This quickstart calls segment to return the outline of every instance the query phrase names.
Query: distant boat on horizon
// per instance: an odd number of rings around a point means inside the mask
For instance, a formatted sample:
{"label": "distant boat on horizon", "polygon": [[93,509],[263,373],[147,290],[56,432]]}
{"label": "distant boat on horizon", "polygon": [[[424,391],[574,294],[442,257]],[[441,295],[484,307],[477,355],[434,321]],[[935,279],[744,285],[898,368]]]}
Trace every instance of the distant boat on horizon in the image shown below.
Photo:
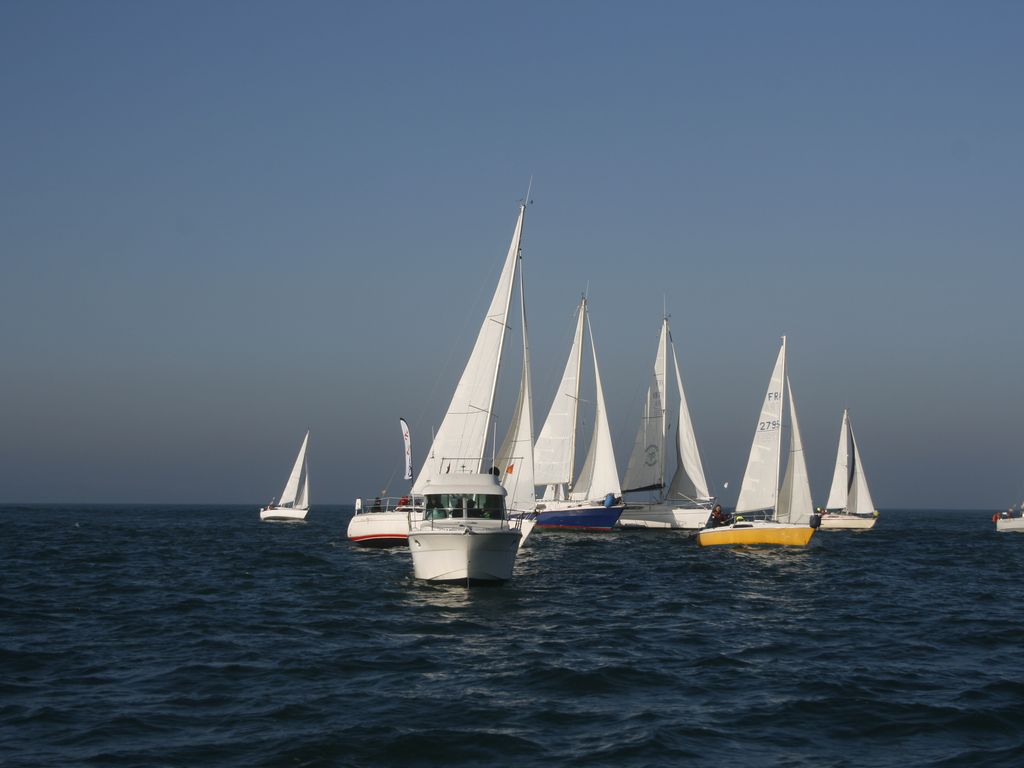
{"label": "distant boat on horizon", "polygon": [[304,520],[309,510],[309,487],[307,453],[309,434],[307,430],[289,478],[279,500],[260,510],[260,521],[296,522]]}
{"label": "distant boat on horizon", "polygon": [[993,514],[993,520],[996,524],[996,532],[1019,532],[1024,533],[1024,501],[1018,506],[1016,517],[1012,507],[1005,512]]}
{"label": "distant boat on horizon", "polygon": [[868,486],[861,458],[847,410],[844,409],[842,419],[833,480],[828,499],[821,518],[821,530],[855,529],[868,530],[876,524],[879,514],[875,508]]}

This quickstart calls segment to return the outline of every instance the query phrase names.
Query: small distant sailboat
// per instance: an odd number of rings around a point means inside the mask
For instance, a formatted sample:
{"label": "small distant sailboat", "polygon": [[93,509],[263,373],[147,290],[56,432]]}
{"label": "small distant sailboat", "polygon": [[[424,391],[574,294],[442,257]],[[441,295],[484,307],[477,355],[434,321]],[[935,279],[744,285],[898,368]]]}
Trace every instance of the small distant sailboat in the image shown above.
{"label": "small distant sailboat", "polygon": [[664,490],[666,426],[666,368],[668,343],[672,343],[672,353],[678,396],[676,440],[676,469],[667,490],[654,504],[627,502],[619,520],[619,526],[670,529],[701,529],[707,524],[713,499],[709,492],[684,391],[675,347],[666,315],[663,319],[652,378],[633,449],[622,486],[624,493]]}
{"label": "small distant sailboat", "polygon": [[309,488],[307,454],[309,431],[307,430],[294,465],[285,487],[278,502],[271,504],[260,510],[260,520],[265,521],[304,521],[309,509]]}
{"label": "small distant sailboat", "polygon": [[[820,519],[814,512],[793,394],[786,372],[786,339],[784,336],[757,424],[733,520],[727,524],[704,528],[697,534],[700,546],[723,545],[773,545],[804,546],[809,542]],[[783,407],[786,391],[788,395],[791,430],[790,455],[781,489],[778,484],[781,459],[781,442]]]}
{"label": "small distant sailboat", "polygon": [[[546,486],[544,495],[537,505],[537,526],[543,529],[564,529],[582,531],[609,531],[615,526],[623,509],[620,486],[592,331],[587,314],[587,298],[583,297],[578,309],[576,332],[560,385],[534,448],[535,483]],[[594,429],[587,455],[578,479],[573,484],[579,395],[579,382],[582,359],[583,331],[585,321],[589,334],[595,377],[595,412]]]}
{"label": "small distant sailboat", "polygon": [[821,518],[821,530],[858,529],[863,530],[872,528],[877,521],[878,513],[874,506],[867,483],[862,461],[847,410],[843,413],[833,480],[827,504]]}

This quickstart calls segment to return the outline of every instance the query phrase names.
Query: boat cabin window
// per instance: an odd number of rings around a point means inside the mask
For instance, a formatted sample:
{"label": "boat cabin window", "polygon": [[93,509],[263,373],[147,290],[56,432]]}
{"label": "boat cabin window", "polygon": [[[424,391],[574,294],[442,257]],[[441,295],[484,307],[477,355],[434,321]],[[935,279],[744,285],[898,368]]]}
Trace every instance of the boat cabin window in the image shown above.
{"label": "boat cabin window", "polygon": [[492,494],[455,494],[430,494],[426,495],[425,514],[426,519],[456,518],[491,519],[502,519],[504,507],[502,495]]}

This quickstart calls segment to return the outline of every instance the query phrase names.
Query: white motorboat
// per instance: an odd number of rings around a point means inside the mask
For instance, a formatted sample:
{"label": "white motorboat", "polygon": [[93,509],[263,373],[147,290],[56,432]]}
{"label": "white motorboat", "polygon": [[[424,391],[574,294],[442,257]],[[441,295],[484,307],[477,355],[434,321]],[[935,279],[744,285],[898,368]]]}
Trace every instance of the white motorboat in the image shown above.
{"label": "white motorboat", "polygon": [[[423,512],[414,507],[410,514],[409,547],[413,557],[415,577],[433,581],[500,582],[510,578],[521,538],[520,530],[509,527],[505,505],[506,489],[500,484],[496,453],[485,465],[486,447],[492,424],[494,401],[512,294],[521,260],[520,245],[527,201],[520,205],[519,215],[494,295],[482,322],[478,335],[427,457],[412,487],[412,495],[425,497]],[[518,442],[529,439],[530,430],[514,426],[506,457],[521,453]],[[528,372],[520,396],[528,397]]]}
{"label": "white motorboat", "polygon": [[[416,500],[410,494],[397,499],[387,497],[385,492],[382,497],[376,497],[367,508],[360,497],[356,499],[354,513],[348,524],[347,536],[350,541],[359,546],[373,548],[387,548],[407,545],[409,526],[409,514],[417,505],[421,505],[422,499]],[[410,430],[404,418],[399,419],[402,434],[405,454],[405,480],[412,480],[412,458]]]}
{"label": "white motorboat", "polygon": [[475,584],[499,584],[511,578],[521,537],[520,531],[510,526],[505,507],[506,492],[493,474],[451,474],[447,478],[429,481],[425,487],[425,508],[411,514],[408,540],[416,578],[433,582]]}
{"label": "white motorboat", "polygon": [[872,528],[877,521],[879,513],[874,507],[859,451],[847,410],[844,409],[842,420],[833,479],[827,504],[821,515],[821,530],[866,530]]}
{"label": "white motorboat", "polygon": [[292,522],[304,521],[309,509],[309,492],[307,451],[309,436],[309,431],[307,430],[291,473],[279,500],[260,510],[260,520],[265,521]]}
{"label": "white motorboat", "polygon": [[[648,491],[657,492],[660,496],[648,503],[628,499],[619,520],[620,527],[700,530],[707,524],[714,499],[709,492],[683,387],[677,355],[666,315],[663,319],[652,378],[633,449],[622,485],[624,494]],[[666,439],[666,406],[667,381],[666,377],[667,349],[670,341],[678,395],[676,441],[676,468],[667,490],[664,486],[665,467],[664,450]]]}
{"label": "white motorboat", "polygon": [[363,503],[363,499],[356,499],[355,511],[347,526],[347,538],[356,545],[369,548],[386,548],[406,545],[409,531],[409,513],[415,508],[409,496],[397,499],[392,497],[377,497],[368,505]]}

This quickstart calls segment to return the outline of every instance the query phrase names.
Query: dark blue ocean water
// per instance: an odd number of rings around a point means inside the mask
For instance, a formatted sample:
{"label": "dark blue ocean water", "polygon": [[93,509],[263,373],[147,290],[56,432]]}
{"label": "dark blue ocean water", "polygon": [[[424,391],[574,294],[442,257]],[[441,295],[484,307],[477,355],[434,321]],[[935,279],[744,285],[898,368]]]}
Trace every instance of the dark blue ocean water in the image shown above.
{"label": "dark blue ocean water", "polygon": [[874,532],[820,532],[807,550],[700,549],[682,534],[637,532],[596,535],[538,533],[517,564],[514,581],[498,589],[433,586],[413,581],[408,553],[357,550],[343,539],[349,511],[314,507],[307,524],[260,524],[255,507],[11,507],[0,508],[0,766],[669,765],[716,766],[1024,766],[1024,534],[995,534],[987,512],[886,512]]}

